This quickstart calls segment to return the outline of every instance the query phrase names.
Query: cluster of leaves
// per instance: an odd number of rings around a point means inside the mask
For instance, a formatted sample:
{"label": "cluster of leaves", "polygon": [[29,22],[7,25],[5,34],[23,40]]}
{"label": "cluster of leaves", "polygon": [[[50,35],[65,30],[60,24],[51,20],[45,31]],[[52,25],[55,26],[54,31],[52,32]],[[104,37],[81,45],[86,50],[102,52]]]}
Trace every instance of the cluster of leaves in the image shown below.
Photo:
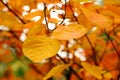
{"label": "cluster of leaves", "polygon": [[[112,80],[110,79],[119,80],[120,78],[120,39],[119,41],[120,35],[120,13],[119,15],[120,9],[120,0],[103,0],[98,5],[97,0],[57,0],[9,0],[5,2],[5,0],[0,0],[0,58],[0,64],[1,66],[0,71],[0,75],[1,79],[21,80],[23,78],[26,80],[46,80],[50,79],[61,80],[92,80],[96,79],[105,80]],[[19,38],[26,34],[26,38],[24,42]],[[66,53],[66,57],[62,58],[61,54]],[[40,19],[34,21],[34,18],[39,16]],[[26,6],[29,8],[26,11],[24,8],[22,8]],[[41,8],[38,8],[38,4],[40,4]],[[14,77],[14,72],[18,77]],[[84,57],[84,61],[81,57],[80,56]],[[27,13],[24,16],[23,13]],[[55,17],[52,15],[57,15]],[[3,66],[8,66],[7,68]],[[12,74],[11,69],[13,72]],[[25,31],[28,30],[28,32]]]}

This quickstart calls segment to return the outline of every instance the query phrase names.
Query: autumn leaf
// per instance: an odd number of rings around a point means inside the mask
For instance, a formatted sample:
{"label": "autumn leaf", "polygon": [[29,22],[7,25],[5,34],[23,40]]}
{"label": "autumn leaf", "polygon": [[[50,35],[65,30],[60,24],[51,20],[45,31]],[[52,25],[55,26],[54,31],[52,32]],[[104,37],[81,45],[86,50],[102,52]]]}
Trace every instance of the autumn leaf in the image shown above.
{"label": "autumn leaf", "polygon": [[94,24],[103,28],[105,28],[110,27],[110,26],[112,23],[111,19],[109,19],[109,18],[97,13],[91,11],[85,8],[81,8],[82,11],[89,21],[90,21]]}
{"label": "autumn leaf", "polygon": [[23,46],[23,51],[25,56],[26,56],[34,62],[39,62],[43,60],[44,59],[49,58],[56,55],[60,47],[60,43],[56,40],[45,36],[31,36],[27,37],[27,38],[24,43]]}
{"label": "autumn leaf", "polygon": [[81,62],[81,64],[85,70],[87,70],[90,74],[99,79],[102,79],[101,72],[102,74],[102,71],[99,67],[95,66],[92,65],[86,62]]}
{"label": "autumn leaf", "polygon": [[14,31],[18,31],[23,30],[23,24],[19,22],[17,18],[14,16],[2,11],[0,11],[0,25],[3,25],[9,28]]}
{"label": "autumn leaf", "polygon": [[27,6],[26,5],[30,7],[30,9],[36,8],[35,7],[35,5],[34,0],[9,0],[8,3],[14,11],[19,12],[17,13],[22,13],[23,9],[23,6]]}
{"label": "autumn leaf", "polygon": [[51,77],[54,76],[54,77],[60,73],[65,69],[69,67],[71,65],[69,64],[64,64],[56,66],[49,71],[43,79],[44,80],[46,80]]}
{"label": "autumn leaf", "polygon": [[31,20],[33,18],[37,16],[41,16],[42,21],[43,19],[43,17],[44,15],[42,10],[37,10],[39,11],[32,12],[28,14],[27,14],[24,16],[25,20]]}
{"label": "autumn leaf", "polygon": [[62,26],[58,26],[58,28],[54,30],[52,34],[53,36],[54,37],[59,40],[69,40],[75,38],[75,39],[78,38],[82,37],[86,32],[86,28],[85,30],[84,26],[77,24],[69,24],[71,25]]}
{"label": "autumn leaf", "polygon": [[[38,22],[34,23],[33,23],[31,28],[30,29],[28,33],[28,37],[29,36],[42,35],[46,35],[47,33],[46,26]],[[28,24],[28,26],[29,26],[29,25]]]}
{"label": "autumn leaf", "polygon": [[103,71],[103,76],[108,79],[112,78],[112,74],[109,72]]}

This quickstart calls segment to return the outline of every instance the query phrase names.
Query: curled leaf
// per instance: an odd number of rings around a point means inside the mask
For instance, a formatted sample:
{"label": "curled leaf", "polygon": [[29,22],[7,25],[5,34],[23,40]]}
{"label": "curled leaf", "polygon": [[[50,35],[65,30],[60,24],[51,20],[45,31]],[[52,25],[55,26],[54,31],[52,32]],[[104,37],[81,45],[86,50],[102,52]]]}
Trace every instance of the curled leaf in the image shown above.
{"label": "curled leaf", "polygon": [[60,47],[60,43],[56,40],[45,36],[28,36],[23,45],[23,49],[24,55],[28,57],[28,58],[34,62],[39,62],[43,60],[44,59],[49,58],[56,55]]}
{"label": "curled leaf", "polygon": [[54,30],[52,34],[56,39],[61,40],[69,40],[75,38],[75,39],[78,38],[82,37],[86,32],[86,28],[85,30],[84,26],[77,24],[69,24],[71,25],[63,26],[58,26],[58,28]]}

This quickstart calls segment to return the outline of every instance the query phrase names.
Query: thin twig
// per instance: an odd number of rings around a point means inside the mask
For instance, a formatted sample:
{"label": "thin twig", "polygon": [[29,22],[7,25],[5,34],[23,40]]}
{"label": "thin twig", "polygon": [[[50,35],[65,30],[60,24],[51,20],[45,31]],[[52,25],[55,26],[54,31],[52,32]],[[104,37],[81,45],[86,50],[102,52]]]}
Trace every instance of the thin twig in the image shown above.
{"label": "thin twig", "polygon": [[48,24],[46,12],[47,6],[46,8],[46,3],[44,3],[44,14],[46,25],[47,29],[49,29]]}
{"label": "thin twig", "polygon": [[104,28],[104,31],[106,35],[111,43],[116,52],[116,53],[120,59],[120,57],[119,52],[116,47],[112,40],[111,40],[110,36]]}
{"label": "thin twig", "polygon": [[77,17],[75,15],[70,2],[69,1],[69,5],[74,17],[76,22],[79,24]]}
{"label": "thin twig", "polygon": [[120,55],[118,50],[113,42],[110,37],[110,36],[104,28],[104,31],[110,42],[115,50],[116,54],[117,55],[119,60],[118,61],[118,66],[119,70],[118,74],[117,79],[118,80],[120,79]]}
{"label": "thin twig", "polygon": [[94,48],[91,41],[90,41],[89,37],[85,34],[85,36],[89,43],[91,47],[93,55],[93,58],[95,65],[99,66],[98,65],[97,58],[95,49]]}
{"label": "thin twig", "polygon": [[64,14],[62,22],[61,21],[60,26],[65,20],[66,16],[66,7],[67,5],[66,0],[65,1],[65,11],[64,9],[65,13],[65,14]]}

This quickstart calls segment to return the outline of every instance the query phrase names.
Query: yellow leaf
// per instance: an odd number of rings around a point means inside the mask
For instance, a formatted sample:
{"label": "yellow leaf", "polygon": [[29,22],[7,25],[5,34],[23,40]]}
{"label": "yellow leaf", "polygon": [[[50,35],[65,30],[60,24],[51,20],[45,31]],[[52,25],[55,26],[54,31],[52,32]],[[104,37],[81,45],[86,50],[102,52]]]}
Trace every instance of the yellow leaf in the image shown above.
{"label": "yellow leaf", "polygon": [[112,74],[109,72],[103,71],[103,75],[104,77],[109,79],[112,78]]}
{"label": "yellow leaf", "polygon": [[55,67],[51,69],[43,79],[43,80],[47,80],[49,78],[53,76],[55,76],[62,72],[62,71],[70,66],[70,64],[64,64],[56,66]]}
{"label": "yellow leaf", "polygon": [[19,31],[23,29],[23,26],[22,28],[23,24],[21,23],[20,23],[16,17],[5,12],[1,11],[0,12],[0,25],[3,25],[9,28],[14,31]]}
{"label": "yellow leaf", "polygon": [[102,0],[104,1],[104,5],[116,5],[114,6],[120,5],[120,0]]}
{"label": "yellow leaf", "polygon": [[61,40],[69,40],[75,38],[79,38],[85,34],[86,33],[86,29],[81,25],[77,24],[69,24],[71,25],[63,26],[58,26],[58,28],[54,30],[52,34],[56,39]]}
{"label": "yellow leaf", "polygon": [[85,8],[83,8],[81,9],[84,14],[87,18],[87,19],[96,25],[101,27],[104,28],[110,27],[111,24],[112,26],[112,20],[107,17],[102,15],[89,10]]}
{"label": "yellow leaf", "polygon": [[90,74],[99,79],[102,79],[101,72],[102,74],[102,71],[99,67],[95,66],[92,65],[86,62],[82,62],[81,64],[85,70],[87,70]]}
{"label": "yellow leaf", "polygon": [[23,44],[23,51],[25,56],[26,56],[34,62],[39,62],[43,60],[44,59],[49,58],[56,55],[60,47],[60,43],[56,40],[45,36],[31,36],[27,37],[27,38]]}
{"label": "yellow leaf", "polygon": [[46,27],[46,26],[40,23],[36,22],[35,24],[34,22],[30,29],[28,33],[28,37],[29,36],[42,35],[46,35],[47,32]]}

